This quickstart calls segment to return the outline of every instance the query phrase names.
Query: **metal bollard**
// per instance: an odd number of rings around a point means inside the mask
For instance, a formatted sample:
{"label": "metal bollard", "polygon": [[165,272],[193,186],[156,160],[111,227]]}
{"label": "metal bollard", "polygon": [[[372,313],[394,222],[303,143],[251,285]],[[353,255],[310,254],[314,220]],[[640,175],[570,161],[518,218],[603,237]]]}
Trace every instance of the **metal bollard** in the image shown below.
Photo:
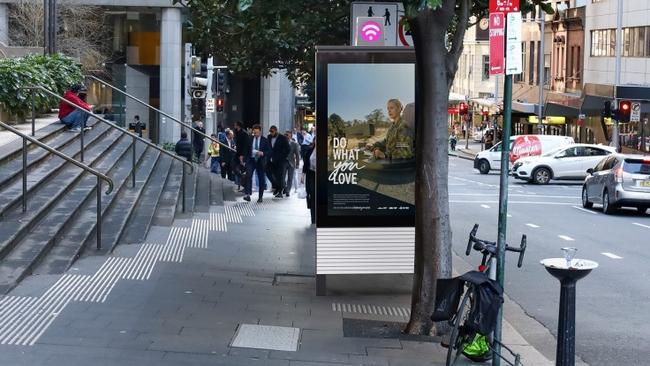
{"label": "metal bollard", "polygon": [[576,248],[563,248],[567,254],[564,258],[549,258],[541,261],[548,272],[560,281],[561,287],[558,326],[558,335],[556,351],[556,366],[575,366],[575,334],[576,296],[576,285],[577,281],[585,277],[594,269],[598,267],[598,263],[594,261],[579,259],[572,259]]}

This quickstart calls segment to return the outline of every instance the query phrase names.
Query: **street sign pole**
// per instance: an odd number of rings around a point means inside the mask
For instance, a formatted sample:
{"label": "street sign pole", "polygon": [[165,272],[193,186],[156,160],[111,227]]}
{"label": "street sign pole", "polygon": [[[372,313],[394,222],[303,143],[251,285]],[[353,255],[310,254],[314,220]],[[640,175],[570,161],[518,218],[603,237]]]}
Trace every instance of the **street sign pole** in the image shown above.
{"label": "street sign pole", "polygon": [[[504,104],[502,137],[501,142],[502,146],[499,194],[498,232],[497,243],[497,281],[503,288],[505,277],[505,255],[507,224],[508,192],[508,183],[510,155],[510,141],[512,121],[512,78],[514,73],[520,73],[522,68],[520,56],[521,19],[518,12],[518,5],[511,1],[512,9],[506,9],[506,16],[508,20],[505,25],[506,45],[505,57],[506,61],[505,67],[504,90],[503,100]],[[494,333],[494,355],[492,359],[492,366],[501,366],[499,354],[501,353],[502,328],[503,306],[500,306]],[[512,18],[509,12],[516,13]],[[508,26],[512,27],[509,33]]]}

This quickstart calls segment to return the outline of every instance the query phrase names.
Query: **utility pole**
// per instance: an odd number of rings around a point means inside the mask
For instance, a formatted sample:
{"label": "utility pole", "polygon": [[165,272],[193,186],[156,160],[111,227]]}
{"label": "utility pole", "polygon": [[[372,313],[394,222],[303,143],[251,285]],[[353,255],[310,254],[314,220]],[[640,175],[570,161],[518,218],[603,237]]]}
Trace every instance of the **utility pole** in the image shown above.
{"label": "utility pole", "polygon": [[540,22],[540,45],[538,67],[539,96],[538,123],[538,133],[542,135],[543,127],[543,116],[544,94],[545,75],[544,71],[545,37],[545,13],[543,9],[539,6]]}
{"label": "utility pole", "polygon": [[[617,88],[621,83],[621,67],[622,45],[623,42],[622,37],[622,28],[623,6],[623,0],[618,0],[617,9],[617,17],[616,40],[615,54],[616,58],[615,67],[615,76],[614,95],[616,102],[617,107],[618,105]],[[612,145],[618,150],[620,149],[619,126],[619,122],[617,118],[615,118],[612,136]]]}

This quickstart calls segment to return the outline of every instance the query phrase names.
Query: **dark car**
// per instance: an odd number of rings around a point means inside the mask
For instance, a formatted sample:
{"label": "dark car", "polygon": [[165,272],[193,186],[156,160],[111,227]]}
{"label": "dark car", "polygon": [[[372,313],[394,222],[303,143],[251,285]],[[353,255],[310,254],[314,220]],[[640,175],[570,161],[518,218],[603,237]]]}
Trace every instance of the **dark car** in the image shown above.
{"label": "dark car", "polygon": [[588,175],[585,180],[582,191],[582,206],[590,209],[594,203],[602,204],[604,214],[609,214],[622,207],[634,207],[642,214],[646,212],[650,206],[650,157],[639,155],[613,154],[600,161],[595,168],[587,170]]}

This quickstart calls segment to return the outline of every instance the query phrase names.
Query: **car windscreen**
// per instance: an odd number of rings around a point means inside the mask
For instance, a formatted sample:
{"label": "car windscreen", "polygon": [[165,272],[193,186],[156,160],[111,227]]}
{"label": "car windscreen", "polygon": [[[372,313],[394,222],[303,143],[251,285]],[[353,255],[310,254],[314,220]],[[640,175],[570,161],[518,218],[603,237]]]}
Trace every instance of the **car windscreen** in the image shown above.
{"label": "car windscreen", "polygon": [[628,173],[633,174],[650,174],[650,161],[645,160],[633,159],[625,159],[625,163],[623,166],[623,170]]}
{"label": "car windscreen", "polygon": [[552,156],[559,152],[560,151],[566,148],[566,146],[562,146],[564,147],[559,147],[551,150],[543,154],[542,155],[542,156],[547,157]]}

